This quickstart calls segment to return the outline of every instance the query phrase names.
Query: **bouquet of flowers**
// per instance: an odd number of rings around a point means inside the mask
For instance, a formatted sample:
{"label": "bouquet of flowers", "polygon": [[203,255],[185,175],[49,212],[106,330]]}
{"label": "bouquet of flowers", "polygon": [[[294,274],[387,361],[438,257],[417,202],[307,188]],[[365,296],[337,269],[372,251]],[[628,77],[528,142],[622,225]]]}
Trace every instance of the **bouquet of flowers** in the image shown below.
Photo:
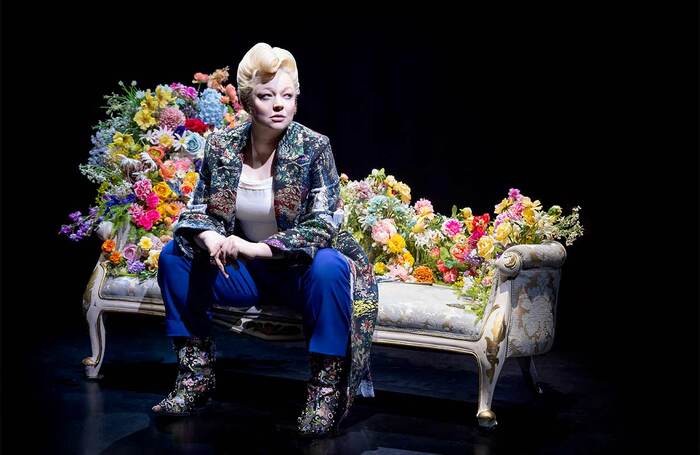
{"label": "bouquet of flowers", "polygon": [[436,213],[430,200],[420,199],[410,206],[411,195],[409,187],[384,171],[374,169],[368,177],[360,181],[350,181],[346,175],[341,175],[341,191],[345,212],[344,227],[361,243],[374,265],[375,274],[384,279],[427,284],[435,283],[454,287],[457,294],[465,299],[465,308],[481,317],[489,298],[496,270],[495,262],[504,251],[512,245],[541,243],[546,240],[564,239],[568,246],[584,233],[579,220],[579,207],[572,208],[572,213],[565,216],[561,207],[554,205],[544,212],[539,200],[533,201],[515,188],[494,209],[495,219],[488,213],[474,215],[470,207],[459,209],[454,205],[449,217]]}
{"label": "bouquet of flowers", "polygon": [[[236,90],[231,84],[224,85],[230,76],[227,67],[210,74],[196,73],[192,82],[196,87],[181,84],[159,85],[153,90],[139,90],[135,81],[129,85],[119,82],[121,93],[105,95],[107,119],[99,122],[92,137],[93,146],[88,163],[80,166],[81,172],[98,186],[96,202],[85,215],[77,211],[68,215],[71,223],[62,226],[59,232],[78,242],[96,232],[105,240],[101,246],[110,276],[137,276],[142,279],[154,276],[157,270],[159,251],[171,238],[171,227],[188,201],[197,182],[206,137],[214,131],[230,127],[247,120],[247,114],[238,102]],[[116,231],[124,232],[123,245],[117,245],[113,239]]]}

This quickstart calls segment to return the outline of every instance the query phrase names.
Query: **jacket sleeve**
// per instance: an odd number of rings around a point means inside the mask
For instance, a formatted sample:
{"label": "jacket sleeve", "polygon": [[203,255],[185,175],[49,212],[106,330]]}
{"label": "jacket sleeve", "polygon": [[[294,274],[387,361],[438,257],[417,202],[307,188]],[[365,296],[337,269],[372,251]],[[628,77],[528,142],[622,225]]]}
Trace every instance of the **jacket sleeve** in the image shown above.
{"label": "jacket sleeve", "polygon": [[284,231],[276,233],[262,241],[271,247],[273,254],[278,255],[297,258],[312,259],[319,249],[330,247],[333,239],[337,233],[342,219],[336,212],[340,194],[339,176],[337,172],[331,147],[328,141],[319,151],[312,160],[310,171],[310,190],[303,204],[303,212],[297,225]]}
{"label": "jacket sleeve", "polygon": [[204,254],[208,256],[208,252],[201,248],[194,240],[194,235],[206,230],[212,230],[226,236],[225,224],[221,218],[211,213],[209,209],[209,204],[211,193],[211,171],[212,161],[215,157],[211,151],[210,140],[214,133],[207,137],[205,145],[202,163],[199,173],[199,179],[190,201],[180,215],[177,222],[173,226],[173,239],[186,257],[191,258],[195,255]]}

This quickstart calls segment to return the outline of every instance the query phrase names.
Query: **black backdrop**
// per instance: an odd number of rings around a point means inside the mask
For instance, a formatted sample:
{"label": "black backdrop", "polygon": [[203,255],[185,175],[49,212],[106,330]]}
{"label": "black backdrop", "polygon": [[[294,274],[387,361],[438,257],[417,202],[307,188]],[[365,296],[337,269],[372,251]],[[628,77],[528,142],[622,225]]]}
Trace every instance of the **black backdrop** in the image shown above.
{"label": "black backdrop", "polygon": [[[477,213],[490,212],[512,186],[548,206],[557,203],[567,211],[579,204],[586,235],[570,247],[563,271],[555,347],[598,356],[595,364],[624,390],[636,392],[647,351],[675,354],[690,346],[683,377],[690,380],[692,403],[697,405],[697,267],[692,259],[697,253],[697,110],[697,49],[682,55],[678,46],[695,41],[655,12],[642,18],[636,10],[601,6],[458,12],[448,10],[405,16],[334,15],[327,17],[293,15],[282,6],[249,11],[223,5],[195,11],[62,5],[3,12],[2,131],[2,341],[4,361],[22,357],[32,342],[43,343],[59,330],[86,330],[80,307],[81,295],[99,253],[99,241],[92,239],[76,245],[56,234],[70,211],[87,209],[95,197],[95,187],[78,172],[78,164],[87,161],[92,126],[102,117],[102,95],[117,90],[117,82],[135,80],[144,88],[174,81],[187,82],[196,71],[209,72],[229,64],[233,81],[238,60],[254,43],[262,41],[291,50],[298,61],[302,94],[297,120],[330,137],[339,170],[358,180],[380,166],[411,186],[413,198],[430,198],[439,212],[448,213],[452,205],[469,206]],[[669,327],[691,321],[691,329]],[[642,353],[639,342],[650,343]]]}

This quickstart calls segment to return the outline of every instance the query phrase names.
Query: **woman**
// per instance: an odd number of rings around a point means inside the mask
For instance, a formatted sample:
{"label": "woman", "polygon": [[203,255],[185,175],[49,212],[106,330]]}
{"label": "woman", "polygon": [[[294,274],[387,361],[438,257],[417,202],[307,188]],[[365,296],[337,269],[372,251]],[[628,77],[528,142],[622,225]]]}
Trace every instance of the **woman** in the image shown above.
{"label": "woman", "polygon": [[165,304],[167,335],[173,337],[179,367],[175,390],[152,409],[156,414],[188,415],[204,408],[215,386],[214,351],[209,309],[211,304],[248,307],[267,300],[293,305],[302,315],[311,364],[311,377],[308,383],[306,405],[298,419],[298,432],[305,436],[323,436],[336,431],[351,406],[354,395],[373,396],[369,367],[371,340],[377,313],[378,292],[371,265],[364,251],[348,232],[338,230],[342,220],[339,193],[339,178],[328,138],[292,121],[296,112],[299,83],[295,59],[288,51],[260,43],[251,48],[239,64],[237,76],[239,96],[252,121],[208,136],[200,176],[192,201],[173,228],[174,238],[160,254],[158,280]]}

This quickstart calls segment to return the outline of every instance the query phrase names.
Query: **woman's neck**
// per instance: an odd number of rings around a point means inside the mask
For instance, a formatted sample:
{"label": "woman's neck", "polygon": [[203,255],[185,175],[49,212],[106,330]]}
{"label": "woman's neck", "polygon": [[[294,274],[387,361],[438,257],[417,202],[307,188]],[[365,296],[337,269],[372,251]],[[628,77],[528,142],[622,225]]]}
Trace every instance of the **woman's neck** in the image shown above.
{"label": "woman's neck", "polygon": [[251,129],[250,153],[251,162],[260,164],[265,163],[276,149],[283,133],[254,123]]}

